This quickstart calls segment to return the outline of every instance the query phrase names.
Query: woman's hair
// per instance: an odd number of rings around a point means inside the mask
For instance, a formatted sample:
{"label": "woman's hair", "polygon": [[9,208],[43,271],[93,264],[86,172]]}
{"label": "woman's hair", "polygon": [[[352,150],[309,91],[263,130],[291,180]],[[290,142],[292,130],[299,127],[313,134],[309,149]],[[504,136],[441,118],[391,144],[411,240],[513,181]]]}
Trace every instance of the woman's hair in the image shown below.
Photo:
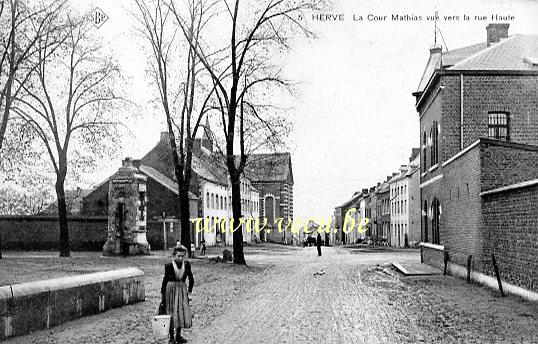
{"label": "woman's hair", "polygon": [[180,244],[181,245],[176,245],[173,249],[173,255],[175,255],[180,252],[185,253],[186,255],[187,251],[187,248],[184,246]]}

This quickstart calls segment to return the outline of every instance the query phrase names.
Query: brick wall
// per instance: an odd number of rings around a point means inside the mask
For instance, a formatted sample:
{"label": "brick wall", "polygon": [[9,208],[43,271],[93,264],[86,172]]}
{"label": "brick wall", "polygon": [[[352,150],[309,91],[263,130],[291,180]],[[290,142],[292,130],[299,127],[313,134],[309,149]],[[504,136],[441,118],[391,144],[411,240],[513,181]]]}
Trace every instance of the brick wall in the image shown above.
{"label": "brick wall", "polygon": [[421,241],[421,215],[420,192],[419,186],[420,182],[420,168],[409,178],[409,185],[408,183],[409,193],[409,221],[408,225],[409,231],[409,243],[412,245]]}
{"label": "brick wall", "polygon": [[[489,190],[517,183],[531,179],[538,178],[538,146],[532,146],[517,144],[513,144],[508,142],[484,140],[484,144],[481,144],[482,148],[482,155],[481,159],[482,171],[481,177],[482,191]],[[538,136],[538,128],[535,134]]]}
{"label": "brick wall", "polygon": [[[24,216],[0,216],[0,230],[2,233],[3,249],[9,249],[36,250],[59,250],[59,227],[57,217],[51,216],[44,217]],[[75,251],[80,250],[90,250],[101,251],[107,238],[107,217],[69,217],[68,224],[70,239],[70,248]]]}
{"label": "brick wall", "polygon": [[421,245],[421,258],[423,262],[428,264],[438,269],[444,270],[444,250],[438,248],[434,248],[428,245]]}
{"label": "brick wall", "polygon": [[109,182],[105,181],[84,198],[83,199],[83,205],[82,214],[89,216],[106,216],[108,212],[108,194]]}
{"label": "brick wall", "polygon": [[[538,77],[526,75],[470,75],[466,73],[463,77],[464,148],[470,145],[479,138],[488,138],[488,111],[505,111],[509,113],[510,123],[510,141],[534,145],[538,145],[538,118],[535,114],[538,104]],[[460,148],[460,140],[461,92],[460,87],[461,79],[460,75],[445,75],[441,77],[440,84],[444,86],[442,93],[442,132],[441,136],[443,140],[441,158],[447,159],[459,152]]]}
{"label": "brick wall", "polygon": [[[444,143],[443,145],[444,125],[441,114],[444,101],[444,90],[438,91],[440,92],[435,91],[431,93],[426,101],[424,106],[421,110],[420,125],[421,162],[421,173],[425,172],[432,166],[431,155],[431,150],[432,146],[428,144],[431,129],[434,121],[441,124],[441,130],[439,134],[439,161],[442,161],[443,155]],[[438,171],[434,171],[421,180],[423,182],[428,179],[437,175]],[[426,142],[427,146],[424,147],[423,137],[425,133],[426,137]],[[436,90],[440,87],[438,83],[432,88]]]}
{"label": "brick wall", "polygon": [[533,291],[538,292],[538,185],[483,196],[483,202],[484,224],[485,228],[483,252],[484,261],[482,272],[495,277],[490,255],[494,253],[502,278],[512,283]]}
{"label": "brick wall", "polygon": [[443,170],[443,178],[440,183],[440,189],[443,195],[441,201],[442,213],[441,217],[442,221],[440,228],[440,242],[450,254],[451,261],[457,264],[465,266],[468,255],[473,255],[479,262],[481,257],[477,257],[481,252],[480,248],[482,244],[480,235],[481,221],[481,199],[479,193],[481,192],[480,179],[481,172],[480,165],[480,146],[479,144],[465,154],[445,166]]}

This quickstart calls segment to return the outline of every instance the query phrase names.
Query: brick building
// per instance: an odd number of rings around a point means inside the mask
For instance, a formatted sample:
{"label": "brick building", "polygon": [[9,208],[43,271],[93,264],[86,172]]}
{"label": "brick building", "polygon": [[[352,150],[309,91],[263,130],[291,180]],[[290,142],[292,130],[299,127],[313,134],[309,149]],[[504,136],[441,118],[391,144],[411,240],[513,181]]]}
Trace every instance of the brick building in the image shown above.
{"label": "brick building", "polygon": [[293,236],[290,231],[282,231],[280,234],[276,227],[276,220],[280,218],[284,219],[284,225],[287,224],[288,219],[293,219],[293,186],[294,184],[291,157],[290,153],[273,153],[271,154],[251,154],[248,159],[245,169],[245,176],[259,192],[259,203],[260,207],[259,214],[260,218],[267,218],[269,231],[261,233],[262,239],[271,242],[294,244],[300,244],[301,240],[298,235]]}
{"label": "brick building", "polygon": [[448,252],[449,260],[455,272],[472,256],[472,267],[477,278],[487,282],[494,275],[491,254],[495,254],[503,279],[512,285],[538,292],[537,270],[538,266],[538,217],[536,188],[538,181],[538,35],[520,35],[508,36],[508,24],[490,24],[487,28],[487,38],[485,42],[446,52],[436,45],[430,49],[430,57],[417,91],[413,94],[416,98],[416,108],[420,117],[421,152],[420,157],[421,227],[423,246],[423,259],[431,264],[441,266],[444,252]]}
{"label": "brick building", "polygon": [[[215,228],[207,233],[204,231],[196,232],[193,224],[190,229],[194,244],[198,247],[203,238],[208,246],[217,245],[230,245],[234,242],[231,234],[219,230],[219,221],[230,219],[232,215],[231,202],[231,188],[226,167],[213,153],[212,144],[207,134],[201,139],[196,139],[191,166],[193,171],[190,188],[190,218],[202,217],[208,221],[209,228]],[[164,213],[167,218],[179,220],[178,192],[168,135],[167,131],[163,132],[159,141],[145,156],[138,160],[132,161],[136,168],[148,178],[147,187],[147,209],[148,231],[161,230],[162,226],[156,219]],[[83,201],[83,214],[88,215],[106,215],[108,210],[108,190],[109,178],[95,188]],[[241,191],[242,213],[244,217],[259,218],[259,193],[248,178],[241,178]],[[244,225],[243,230],[243,241],[248,242],[259,240],[254,231],[247,233]],[[179,232],[176,225],[175,232],[173,226],[169,230],[168,236],[174,239],[173,244],[179,237]]]}

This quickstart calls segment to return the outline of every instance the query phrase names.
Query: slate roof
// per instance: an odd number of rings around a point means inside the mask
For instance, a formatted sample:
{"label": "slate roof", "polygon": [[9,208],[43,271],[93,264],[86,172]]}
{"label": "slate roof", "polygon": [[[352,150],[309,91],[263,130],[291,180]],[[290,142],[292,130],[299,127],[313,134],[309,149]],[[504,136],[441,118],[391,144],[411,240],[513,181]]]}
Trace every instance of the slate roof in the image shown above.
{"label": "slate roof", "polygon": [[538,58],[538,35],[519,35],[519,34],[508,38],[461,61],[448,69],[455,70],[538,70],[538,66],[526,61],[529,58]]}
{"label": "slate roof", "polygon": [[[179,194],[178,190],[178,186],[177,182],[169,178],[153,168],[149,166],[140,165],[139,170],[149,177],[176,194],[177,195]],[[189,191],[189,199],[196,200],[199,198]]]}
{"label": "slate roof", "polygon": [[427,65],[419,83],[418,92],[424,91],[430,79],[437,69],[456,70],[521,70],[527,70],[529,71],[538,70],[538,35],[528,35],[516,34],[505,39],[488,47],[486,43],[480,43],[438,54],[430,55]]}
{"label": "slate roof", "polygon": [[452,66],[473,55],[487,48],[487,42],[482,42],[484,43],[479,43],[472,45],[442,53],[442,63],[443,67]]}
{"label": "slate roof", "polygon": [[[174,166],[171,155],[171,149],[169,143],[165,140],[160,140],[155,147],[148,152],[140,161],[141,165],[150,166],[157,171],[174,181],[176,180],[174,170]],[[220,185],[227,185],[227,178],[223,171],[225,172],[225,166],[216,159],[206,156],[201,152],[194,152],[192,160],[192,168],[194,173],[204,179]]]}

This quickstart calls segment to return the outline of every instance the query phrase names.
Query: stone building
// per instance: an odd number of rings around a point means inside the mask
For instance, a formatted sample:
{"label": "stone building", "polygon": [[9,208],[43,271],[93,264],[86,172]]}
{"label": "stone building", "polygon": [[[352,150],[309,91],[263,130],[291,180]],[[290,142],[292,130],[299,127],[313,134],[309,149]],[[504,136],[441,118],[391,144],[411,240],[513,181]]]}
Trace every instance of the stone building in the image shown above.
{"label": "stone building", "polygon": [[414,148],[411,155],[409,164],[401,166],[398,173],[395,173],[389,182],[390,188],[390,210],[391,214],[390,223],[390,236],[389,241],[391,246],[400,247],[406,247],[420,242],[420,217],[419,213],[420,207],[419,197],[420,199],[419,188],[419,149]]}
{"label": "stone building", "polygon": [[491,283],[493,274],[492,253],[500,267],[502,278],[511,285],[538,292],[538,245],[538,99],[538,35],[508,35],[509,24],[491,24],[487,26],[487,38],[484,42],[446,52],[437,46],[431,47],[429,60],[416,92],[416,108],[419,114],[421,150],[420,159],[420,185],[422,216],[421,223],[424,261],[442,267],[444,252],[448,253],[450,265],[454,271],[461,271],[470,255],[475,278]]}

